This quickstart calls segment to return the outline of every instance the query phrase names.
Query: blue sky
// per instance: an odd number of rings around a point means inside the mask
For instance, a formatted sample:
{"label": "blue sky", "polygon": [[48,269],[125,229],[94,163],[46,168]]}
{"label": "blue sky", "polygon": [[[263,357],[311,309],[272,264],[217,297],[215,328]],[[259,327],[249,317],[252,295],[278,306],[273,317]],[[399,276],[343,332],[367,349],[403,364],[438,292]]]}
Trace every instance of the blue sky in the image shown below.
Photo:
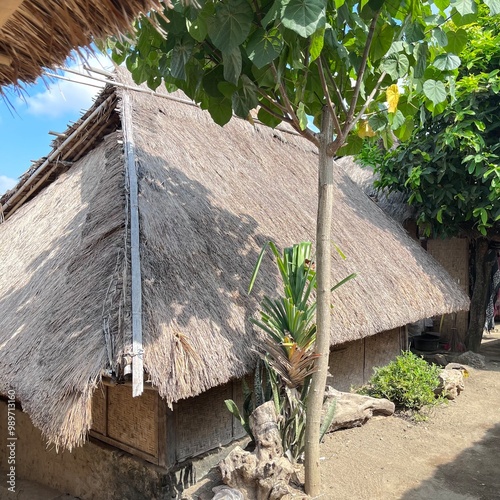
{"label": "blue sky", "polygon": [[[93,97],[100,90],[86,85],[58,80],[50,80],[46,78],[28,86],[20,93],[10,88],[4,89],[7,99],[0,99],[0,195],[14,186],[18,179],[31,165],[30,160],[36,160],[48,154],[51,149],[50,144],[54,137],[48,134],[49,131],[64,132],[69,122],[77,120],[85,110],[91,106]],[[110,69],[113,64],[102,55],[97,58],[89,57],[86,62],[92,67]],[[68,62],[67,66],[78,71],[82,71],[82,61]],[[66,72],[65,76],[81,81],[86,79]]]}

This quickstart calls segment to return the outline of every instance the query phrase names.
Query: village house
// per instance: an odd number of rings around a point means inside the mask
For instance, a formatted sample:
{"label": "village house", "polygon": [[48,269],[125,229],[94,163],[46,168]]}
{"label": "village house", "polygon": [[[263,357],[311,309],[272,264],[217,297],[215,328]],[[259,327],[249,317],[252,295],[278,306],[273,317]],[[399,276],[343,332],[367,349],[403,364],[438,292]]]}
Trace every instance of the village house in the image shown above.
{"label": "village house", "polygon": [[[129,90],[134,84],[122,69],[117,76],[120,87],[108,84],[89,111],[56,140],[50,154],[32,166],[16,187],[1,198],[0,251],[0,394],[0,421],[6,422],[7,395],[15,393],[17,405],[17,474],[82,498],[170,498],[202,473],[202,457],[243,436],[242,429],[225,408],[224,399],[242,400],[241,378],[253,372],[263,334],[248,320],[257,313],[262,294],[274,294],[280,279],[271,258],[265,259],[252,295],[246,294],[250,277],[262,245],[272,239],[280,248],[315,238],[317,154],[313,145],[286,129],[274,130],[236,118],[222,128],[182,95]],[[366,382],[375,367],[385,364],[407,346],[406,325],[426,317],[466,310],[470,301],[446,271],[353,183],[340,165],[335,171],[333,239],[346,258],[334,251],[332,277],[335,283],[354,272],[358,275],[333,294],[330,369],[334,386],[342,391]],[[6,448],[4,434],[0,438],[0,464],[4,468]]]}

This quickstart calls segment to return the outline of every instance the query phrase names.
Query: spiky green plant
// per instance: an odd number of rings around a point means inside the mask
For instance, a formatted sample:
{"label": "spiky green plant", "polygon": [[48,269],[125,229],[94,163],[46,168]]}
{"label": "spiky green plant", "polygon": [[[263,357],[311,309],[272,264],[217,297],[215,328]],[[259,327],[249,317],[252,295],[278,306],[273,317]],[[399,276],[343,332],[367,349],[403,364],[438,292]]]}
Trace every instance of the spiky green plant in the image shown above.
{"label": "spiky green plant", "polygon": [[[303,454],[305,438],[306,405],[312,373],[315,371],[314,362],[318,356],[314,351],[316,336],[316,326],[315,322],[316,302],[313,297],[316,286],[316,277],[310,242],[303,242],[284,249],[282,255],[273,242],[267,242],[260,254],[250,281],[249,293],[253,287],[265,252],[268,246],[274,255],[283,283],[283,295],[273,299],[265,295],[261,303],[260,318],[250,320],[268,334],[261,356],[265,367],[265,386],[267,390],[267,400],[273,399],[278,414],[282,417],[278,423],[285,453],[293,462]],[[228,400],[226,404],[232,413],[239,418],[248,432],[248,412],[241,416],[234,402]],[[323,424],[321,438],[327,430],[334,416],[333,406],[327,413],[326,420]],[[332,291],[355,276],[350,275],[332,288]],[[255,407],[259,406],[256,398]]]}

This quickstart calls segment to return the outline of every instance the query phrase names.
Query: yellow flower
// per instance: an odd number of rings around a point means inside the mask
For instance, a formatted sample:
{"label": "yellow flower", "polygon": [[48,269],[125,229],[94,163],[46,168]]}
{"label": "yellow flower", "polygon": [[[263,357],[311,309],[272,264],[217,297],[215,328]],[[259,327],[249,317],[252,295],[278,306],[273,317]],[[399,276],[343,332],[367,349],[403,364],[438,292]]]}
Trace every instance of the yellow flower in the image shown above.
{"label": "yellow flower", "polygon": [[399,89],[397,85],[393,84],[393,85],[389,86],[386,92],[386,97],[388,106],[388,110],[390,113],[394,113],[397,109],[398,104],[400,95]]}
{"label": "yellow flower", "polygon": [[358,136],[362,138],[369,137],[373,137],[376,135],[372,128],[368,122],[367,120],[362,120],[359,122],[358,131]]}

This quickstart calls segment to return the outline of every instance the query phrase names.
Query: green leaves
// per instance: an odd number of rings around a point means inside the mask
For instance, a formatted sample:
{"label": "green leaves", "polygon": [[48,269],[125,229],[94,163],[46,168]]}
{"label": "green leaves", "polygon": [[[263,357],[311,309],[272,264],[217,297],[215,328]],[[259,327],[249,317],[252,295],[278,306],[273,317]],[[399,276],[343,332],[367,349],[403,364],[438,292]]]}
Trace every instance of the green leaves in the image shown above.
{"label": "green leaves", "polygon": [[320,55],[324,45],[325,29],[321,28],[314,33],[311,38],[311,42],[309,51],[310,53],[310,62],[315,61]]}
{"label": "green leaves", "polygon": [[474,0],[456,0],[451,3],[451,6],[462,16],[464,16],[477,13],[477,5]]}
{"label": "green leaves", "polygon": [[232,116],[232,100],[226,97],[221,98],[209,97],[209,106],[208,110],[214,122],[221,126],[222,126],[229,122]]}
{"label": "green leaves", "polygon": [[172,52],[172,57],[170,71],[172,76],[181,80],[185,80],[186,76],[185,71],[185,67],[187,63],[190,58],[194,45],[193,40],[189,37],[184,37],[177,42]]}
{"label": "green leaves", "polygon": [[435,105],[440,103],[446,100],[446,90],[443,82],[430,79],[425,82],[423,86],[423,91],[426,97]]}
{"label": "green leaves", "polygon": [[407,72],[409,67],[409,61],[406,55],[401,53],[393,53],[383,60],[381,67],[386,72],[395,80],[399,78],[404,76]]}
{"label": "green leaves", "polygon": [[215,15],[207,19],[207,28],[208,34],[216,47],[224,52],[233,50],[245,41],[250,31],[253,19],[253,12],[249,3],[245,0],[224,0],[216,4]]}
{"label": "green leaves", "polygon": [[500,0],[484,0],[485,4],[489,7],[491,16],[495,15],[500,14]]}
{"label": "green leaves", "polygon": [[447,32],[448,43],[444,49],[450,52],[455,54],[459,54],[465,47],[468,39],[467,32],[461,28],[456,31],[451,30]]}
{"label": "green leaves", "polygon": [[385,56],[391,46],[392,45],[395,31],[391,25],[380,23],[376,32],[371,46],[370,53],[371,58],[375,61],[380,59]]}
{"label": "green leaves", "polygon": [[225,80],[234,84],[237,85],[241,73],[242,67],[242,60],[241,51],[239,47],[233,49],[222,53],[223,59],[223,74]]}
{"label": "green leaves", "polygon": [[273,28],[268,33],[266,30],[259,28],[253,34],[249,40],[246,49],[247,54],[249,58],[255,65],[259,69],[274,61],[280,54],[283,47],[283,40],[277,28]]}
{"label": "green leaves", "polygon": [[448,54],[443,54],[439,55],[434,59],[433,64],[435,67],[443,71],[447,71],[452,70],[459,68],[461,61],[459,57],[450,53],[446,53]]}
{"label": "green leaves", "polygon": [[326,21],[325,0],[282,0],[282,9],[281,14],[283,25],[297,33],[301,36],[305,38],[316,32],[320,28],[324,28]]}

